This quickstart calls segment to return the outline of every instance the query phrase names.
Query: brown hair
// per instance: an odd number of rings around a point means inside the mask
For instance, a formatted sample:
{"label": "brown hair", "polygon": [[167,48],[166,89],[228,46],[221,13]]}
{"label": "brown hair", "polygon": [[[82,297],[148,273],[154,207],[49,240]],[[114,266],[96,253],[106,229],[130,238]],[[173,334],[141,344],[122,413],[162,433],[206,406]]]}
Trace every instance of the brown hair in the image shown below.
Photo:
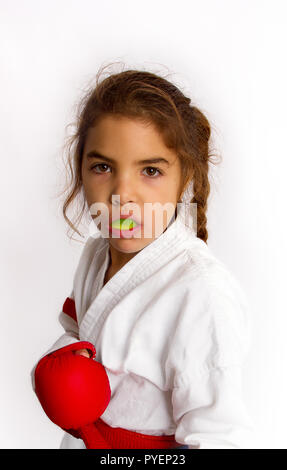
{"label": "brown hair", "polygon": [[[209,162],[214,163],[211,159],[210,142],[209,144],[211,130],[209,122],[203,113],[195,106],[191,104],[191,99],[185,96],[174,84],[157,74],[148,71],[132,70],[127,70],[111,74],[104,79],[100,80],[103,70],[110,65],[101,68],[96,76],[96,85],[91,86],[77,104],[76,129],[72,136],[67,139],[68,155],[65,165],[71,176],[67,187],[63,192],[67,192],[62,208],[62,213],[69,226],[82,237],[84,236],[77,230],[77,225],[88,208],[83,193],[83,186],[81,178],[81,170],[85,138],[90,127],[95,125],[97,121],[104,115],[116,114],[154,124],[161,133],[167,147],[174,149],[179,157],[182,173],[181,195],[191,179],[193,179],[193,198],[189,202],[197,204],[197,236],[207,243],[208,234],[206,213],[207,207],[207,200],[210,192],[209,171]],[[68,206],[82,197],[81,209],[76,221],[72,222],[67,215]]]}

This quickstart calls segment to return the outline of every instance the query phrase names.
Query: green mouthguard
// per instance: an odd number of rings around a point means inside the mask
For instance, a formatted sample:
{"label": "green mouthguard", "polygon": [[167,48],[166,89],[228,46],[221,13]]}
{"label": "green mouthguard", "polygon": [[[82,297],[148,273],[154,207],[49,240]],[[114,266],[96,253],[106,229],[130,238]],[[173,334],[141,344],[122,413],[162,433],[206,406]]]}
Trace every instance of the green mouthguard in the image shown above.
{"label": "green mouthguard", "polygon": [[137,226],[137,225],[134,220],[128,218],[126,219],[120,219],[113,221],[112,226],[112,228],[120,230],[128,230],[132,229]]}

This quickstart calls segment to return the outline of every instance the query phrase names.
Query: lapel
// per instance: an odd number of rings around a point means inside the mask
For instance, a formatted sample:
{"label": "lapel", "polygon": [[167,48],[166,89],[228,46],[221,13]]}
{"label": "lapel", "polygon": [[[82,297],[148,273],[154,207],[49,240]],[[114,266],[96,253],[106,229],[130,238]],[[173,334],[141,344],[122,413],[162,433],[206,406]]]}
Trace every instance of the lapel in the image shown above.
{"label": "lapel", "polygon": [[[82,285],[77,285],[77,290],[81,296],[80,309],[81,308],[79,333],[81,337],[96,344],[99,333],[105,320],[114,307],[123,297],[127,295],[146,279],[154,272],[160,269],[164,266],[168,269],[169,261],[185,249],[192,239],[196,238],[195,233],[186,224],[184,204],[177,204],[177,217],[172,219],[164,232],[158,237],[140,251],[130,260],[102,287],[105,272],[108,266],[109,258],[109,239],[101,237],[94,241],[98,244],[92,264],[86,276],[82,276]],[[87,307],[87,301],[90,297],[90,291],[96,275],[101,288],[90,306]]]}

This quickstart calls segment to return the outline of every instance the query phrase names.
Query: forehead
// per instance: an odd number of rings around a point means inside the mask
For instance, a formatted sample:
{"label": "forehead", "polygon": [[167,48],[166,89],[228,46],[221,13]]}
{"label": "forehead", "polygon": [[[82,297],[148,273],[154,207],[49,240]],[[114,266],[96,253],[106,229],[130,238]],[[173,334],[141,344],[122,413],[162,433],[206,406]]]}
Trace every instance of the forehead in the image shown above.
{"label": "forehead", "polygon": [[151,123],[146,123],[121,116],[105,116],[94,126],[89,128],[85,142],[84,152],[87,153],[92,150],[98,150],[100,153],[111,157],[124,154],[135,158],[148,156],[151,154],[159,154],[172,162],[177,155],[174,150],[167,147],[162,136],[155,126]]}
{"label": "forehead", "polygon": [[90,127],[89,132],[93,135],[114,133],[123,134],[127,132],[132,134],[151,135],[155,135],[159,138],[161,137],[156,128],[154,124],[150,122],[144,122],[139,119],[134,119],[124,116],[114,114],[116,115],[103,115],[97,122],[94,126]]}

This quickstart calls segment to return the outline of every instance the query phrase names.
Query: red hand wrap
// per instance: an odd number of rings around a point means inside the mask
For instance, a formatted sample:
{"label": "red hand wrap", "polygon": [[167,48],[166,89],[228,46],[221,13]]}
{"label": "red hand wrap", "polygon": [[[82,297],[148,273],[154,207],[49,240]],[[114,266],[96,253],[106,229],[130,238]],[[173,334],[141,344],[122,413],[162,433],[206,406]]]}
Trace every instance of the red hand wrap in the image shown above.
{"label": "red hand wrap", "polygon": [[[104,367],[99,363],[93,360],[96,354],[95,346],[88,342],[83,341],[66,346],[48,354],[39,361],[35,370],[35,391],[44,411],[52,422],[66,430],[78,430],[81,436],[81,429],[94,422],[102,415],[109,403],[111,394],[108,377]],[[72,352],[84,348],[89,350],[92,354],[92,358],[88,358],[81,355],[76,355]]]}

